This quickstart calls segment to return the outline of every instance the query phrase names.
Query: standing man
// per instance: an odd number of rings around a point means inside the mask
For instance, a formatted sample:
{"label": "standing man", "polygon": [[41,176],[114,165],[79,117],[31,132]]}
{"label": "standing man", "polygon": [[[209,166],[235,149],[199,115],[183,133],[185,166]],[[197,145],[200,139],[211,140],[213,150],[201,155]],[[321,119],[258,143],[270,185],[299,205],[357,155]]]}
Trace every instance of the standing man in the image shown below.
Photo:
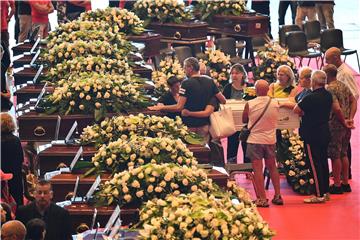
{"label": "standing man", "polygon": [[298,25],[302,30],[302,21],[306,20],[307,17],[307,21],[313,21],[317,20],[316,15],[315,1],[309,1],[305,0],[303,1],[298,1],[298,4],[296,16],[296,21],[295,19],[296,25]]}
{"label": "standing man", "polygon": [[[181,112],[184,108],[192,112],[203,111],[210,102],[211,98],[215,96],[220,102],[224,104],[226,100],[222,93],[221,93],[212,79],[208,76],[200,75],[200,68],[198,60],[192,56],[184,60],[184,70],[188,79],[182,82],[179,92],[180,95],[177,104],[171,105],[166,105],[160,104],[148,108],[151,110],[155,110],[169,112]],[[206,142],[209,142],[210,137],[209,132],[209,126],[210,122],[209,117],[197,117],[183,116],[182,119],[185,125],[186,125],[194,132],[202,136]]]}
{"label": "standing man", "polygon": [[327,90],[332,94],[333,100],[333,108],[329,123],[331,136],[331,140],[329,144],[328,153],[329,158],[332,160],[332,168],[334,179],[334,183],[330,188],[330,194],[341,194],[344,192],[351,192],[351,188],[348,182],[349,164],[347,153],[351,135],[351,129],[346,124],[345,119],[353,119],[357,109],[357,105],[356,100],[347,86],[343,83],[337,80],[336,76],[337,74],[337,70],[336,66],[330,64],[322,68],[327,75]]}
{"label": "standing man", "polygon": [[20,29],[18,41],[20,43],[24,42],[28,37],[29,33],[30,33],[32,24],[31,15],[31,8],[29,3],[28,0],[24,1],[19,1],[18,4],[19,8],[17,10],[18,12],[20,25]]}
{"label": "standing man", "polygon": [[50,0],[44,0],[40,1],[30,1],[31,10],[32,26],[32,31],[33,31],[38,27],[39,27],[39,31],[38,36],[39,34],[41,40],[47,37],[50,29],[49,25],[49,21],[48,14],[52,13],[54,10],[54,8]]}
{"label": "standing man", "polygon": [[252,0],[251,7],[251,9],[255,10],[258,13],[263,14],[269,16],[269,23],[268,27],[269,29],[268,33],[270,38],[273,39],[271,32],[271,28],[270,13],[270,1],[268,0]]}
{"label": "standing man", "polygon": [[62,208],[51,202],[53,197],[53,193],[51,183],[45,180],[39,180],[35,188],[35,201],[25,206],[22,206],[17,209],[16,215],[16,219],[20,221],[25,225],[31,220],[35,218],[42,219],[46,224],[46,233],[45,240],[64,240],[71,239],[72,228],[71,227],[71,220],[68,211]]}
{"label": "standing man", "polygon": [[315,180],[316,195],[310,198],[304,199],[304,203],[321,203],[325,202],[325,196],[329,191],[329,173],[327,153],[328,145],[330,140],[329,119],[333,101],[330,93],[325,89],[326,79],[326,75],[323,71],[317,70],[312,73],[311,80],[311,84],[313,91],[299,102],[294,108],[294,112],[302,116],[302,129],[301,136],[304,141],[305,152],[308,157],[310,168]]}
{"label": "standing man", "polygon": [[[357,101],[359,98],[359,91],[358,86],[354,78],[352,70],[341,60],[341,50],[335,47],[333,47],[328,49],[325,53],[325,59],[326,63],[335,65],[337,68],[337,80],[341,82],[345,83]],[[353,178],[352,177],[351,170],[351,146],[349,142],[348,154],[349,164],[349,179]],[[354,119],[349,119],[350,121]]]}
{"label": "standing man", "polygon": [[249,129],[256,122],[257,122],[252,129],[247,141],[247,145],[246,156],[251,160],[254,172],[255,184],[259,195],[255,203],[259,207],[269,207],[268,201],[266,196],[264,184],[263,169],[263,165],[262,161],[264,158],[266,168],[269,170],[270,176],[274,187],[275,193],[272,203],[276,205],[283,205],[283,200],[280,193],[280,185],[279,174],[276,165],[276,159],[275,155],[276,145],[276,130],[279,107],[277,102],[269,97],[267,95],[269,88],[268,82],[264,80],[258,80],[255,84],[257,98],[251,100],[246,103],[242,118],[243,123],[248,123]]}
{"label": "standing man", "polygon": [[295,0],[291,0],[289,1],[279,1],[278,16],[279,14],[279,26],[284,25],[285,23],[285,16],[288,8],[290,5],[292,20],[292,24],[295,24],[296,14],[297,7],[297,3]]}
{"label": "standing man", "polygon": [[333,18],[335,1],[316,1],[316,5],[315,5],[318,18],[321,25],[321,29],[331,29],[335,28],[334,25],[334,20]]}

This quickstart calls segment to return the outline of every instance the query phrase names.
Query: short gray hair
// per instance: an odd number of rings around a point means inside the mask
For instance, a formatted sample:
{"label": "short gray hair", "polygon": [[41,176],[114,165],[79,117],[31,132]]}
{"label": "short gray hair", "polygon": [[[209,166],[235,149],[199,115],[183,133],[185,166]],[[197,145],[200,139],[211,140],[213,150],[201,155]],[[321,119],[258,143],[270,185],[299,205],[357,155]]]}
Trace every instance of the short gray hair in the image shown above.
{"label": "short gray hair", "polygon": [[318,86],[325,86],[325,85],[327,82],[327,76],[325,72],[321,70],[315,70],[314,72],[313,70],[311,77],[311,81]]}
{"label": "short gray hair", "polygon": [[192,67],[193,71],[197,71],[196,72],[200,70],[200,65],[198,60],[194,57],[188,57],[190,58],[186,58],[184,61],[184,68],[185,66],[185,65],[190,66]]}

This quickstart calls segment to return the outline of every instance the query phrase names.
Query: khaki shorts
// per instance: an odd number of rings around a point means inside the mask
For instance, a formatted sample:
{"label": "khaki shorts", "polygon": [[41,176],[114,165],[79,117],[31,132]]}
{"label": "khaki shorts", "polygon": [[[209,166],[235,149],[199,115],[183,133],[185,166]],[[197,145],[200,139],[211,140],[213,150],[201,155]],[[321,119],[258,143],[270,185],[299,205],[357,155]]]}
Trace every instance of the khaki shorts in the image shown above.
{"label": "khaki shorts", "polygon": [[250,159],[251,161],[256,160],[263,160],[261,159],[269,160],[276,159],[275,151],[276,149],[276,145],[274,144],[256,144],[248,143],[247,146],[246,153],[246,157]]}
{"label": "khaki shorts", "polygon": [[333,130],[330,132],[331,136],[331,139],[328,148],[328,157],[333,160],[334,159],[338,159],[347,156],[348,147],[350,142],[351,134],[351,130],[349,129],[343,129],[339,130]]}

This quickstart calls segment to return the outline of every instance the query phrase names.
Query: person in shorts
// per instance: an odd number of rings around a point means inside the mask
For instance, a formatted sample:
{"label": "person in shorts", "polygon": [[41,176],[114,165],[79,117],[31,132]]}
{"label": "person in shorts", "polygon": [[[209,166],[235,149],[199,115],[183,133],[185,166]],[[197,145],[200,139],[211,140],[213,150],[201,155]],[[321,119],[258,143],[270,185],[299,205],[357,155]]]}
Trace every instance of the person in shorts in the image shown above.
{"label": "person in shorts", "polygon": [[334,179],[334,184],[330,186],[330,193],[335,194],[341,194],[344,192],[351,192],[351,188],[348,182],[349,176],[349,161],[347,155],[348,148],[350,141],[351,133],[351,129],[343,124],[342,117],[353,125],[353,120],[357,107],[357,103],[355,98],[345,83],[337,80],[337,66],[330,64],[323,67],[323,69],[327,76],[327,84],[328,82],[327,90],[331,93],[333,100],[333,106],[329,121],[330,133],[330,140],[328,148],[328,156],[332,162],[332,168]]}
{"label": "person in shorts", "polygon": [[280,193],[280,185],[279,174],[277,169],[275,152],[276,148],[276,134],[277,120],[279,112],[279,106],[277,101],[273,100],[267,95],[269,88],[268,82],[264,80],[258,80],[255,84],[257,98],[251,100],[246,103],[243,114],[243,122],[248,123],[248,127],[251,128],[254,123],[259,119],[252,129],[247,141],[247,145],[246,156],[251,160],[254,173],[254,179],[258,195],[255,204],[259,207],[270,207],[267,199],[264,185],[263,168],[263,158],[265,161],[265,165],[269,171],[272,182],[274,187],[275,193],[272,203],[276,205],[283,205],[283,200]]}

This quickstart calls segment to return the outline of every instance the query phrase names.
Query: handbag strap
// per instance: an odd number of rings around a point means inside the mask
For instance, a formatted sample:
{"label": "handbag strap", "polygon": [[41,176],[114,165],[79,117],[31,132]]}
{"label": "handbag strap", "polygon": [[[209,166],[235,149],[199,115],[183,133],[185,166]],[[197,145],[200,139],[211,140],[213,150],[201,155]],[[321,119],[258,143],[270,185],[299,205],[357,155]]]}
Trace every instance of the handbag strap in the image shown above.
{"label": "handbag strap", "polygon": [[268,101],[266,106],[265,107],[263,111],[256,121],[254,123],[249,129],[251,131],[252,129],[259,121],[261,119],[268,108],[270,104],[271,100],[271,98],[269,98],[269,101]]}

